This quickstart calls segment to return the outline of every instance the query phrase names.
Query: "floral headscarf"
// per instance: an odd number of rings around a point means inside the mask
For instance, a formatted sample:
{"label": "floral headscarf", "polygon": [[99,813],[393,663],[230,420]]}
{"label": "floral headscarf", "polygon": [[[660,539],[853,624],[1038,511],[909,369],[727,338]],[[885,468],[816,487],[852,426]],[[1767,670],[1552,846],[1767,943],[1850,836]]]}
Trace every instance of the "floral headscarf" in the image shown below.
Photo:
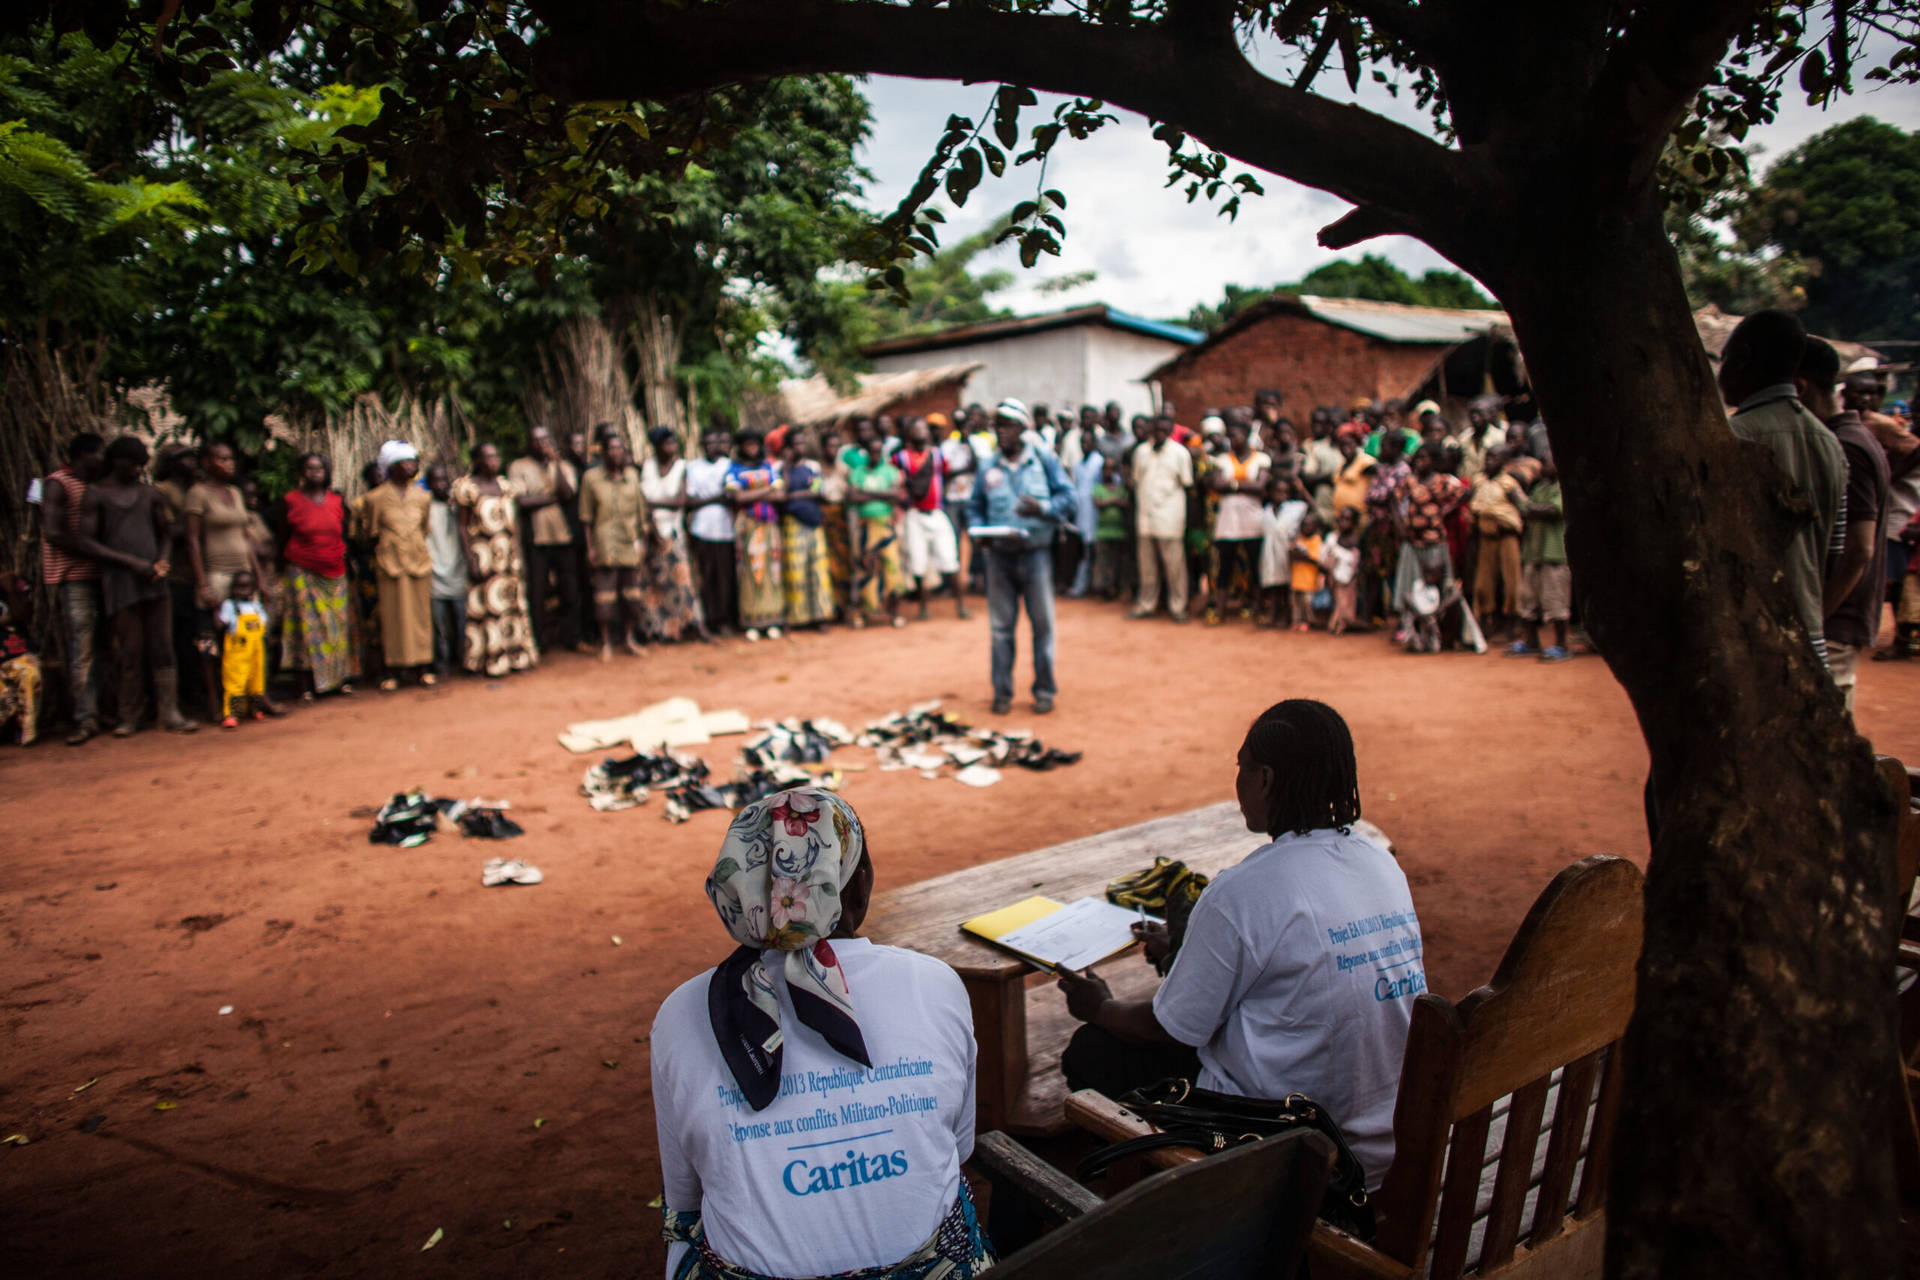
{"label": "floral headscarf", "polygon": [[845,1057],[871,1066],[845,978],[828,939],[842,915],[840,893],[864,858],[864,832],[851,806],[837,795],[808,786],[773,794],[743,809],[733,820],[705,889],[723,924],[740,946],[716,969],[709,985],[709,1016],[724,1059],[753,1110],[765,1109],[779,1093],[783,1036],[766,953],[781,952],[789,994],[798,1017]]}

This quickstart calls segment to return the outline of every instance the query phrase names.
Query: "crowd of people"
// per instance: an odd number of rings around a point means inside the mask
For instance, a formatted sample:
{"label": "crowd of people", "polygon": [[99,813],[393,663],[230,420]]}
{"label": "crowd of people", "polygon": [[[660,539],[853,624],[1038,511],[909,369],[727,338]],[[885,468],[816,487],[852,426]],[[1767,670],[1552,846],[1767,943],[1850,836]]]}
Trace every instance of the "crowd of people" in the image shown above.
{"label": "crowd of people", "polygon": [[[508,464],[492,442],[424,467],[412,445],[390,441],[363,468],[356,497],[341,494],[326,454],[301,458],[293,488],[268,501],[223,442],[150,454],[141,440],[78,434],[40,489],[44,581],[58,598],[75,744],[101,732],[105,650],[113,652],[114,733],[136,732],[150,697],[159,725],[175,732],[284,712],[267,690],[273,668],[307,698],[350,692],[356,682],[432,684],[458,670],[496,678],[532,669],[543,651],[644,655],[649,644],[739,636],[752,643],[795,629],[908,625],[944,597],[967,619],[969,595],[987,598],[995,711],[1010,710],[1017,616],[1024,608],[1032,632],[1035,710],[1054,703],[1054,594],[1131,603],[1129,616],[1343,634],[1375,630],[1415,653],[1463,647],[1555,662],[1570,657],[1574,606],[1561,487],[1544,426],[1525,399],[1478,398],[1456,424],[1433,401],[1312,406],[1302,431],[1268,388],[1244,405],[1205,409],[1189,427],[1174,404],[1127,420],[1117,404],[1051,408],[1015,400],[941,413],[863,416],[825,427],[704,431],[691,458],[671,429],[650,430],[643,460],[618,426],[562,435],[533,426],[525,455]],[[1889,660],[1920,656],[1920,590],[1902,591],[1920,524],[1920,443],[1877,369],[1842,372],[1832,348],[1772,311],[1749,319],[1729,342],[1734,368],[1770,332],[1803,363],[1770,385],[1825,432],[1803,459],[1845,490],[1846,516],[1822,508],[1829,541],[1805,618],[1844,690],[1877,631],[1884,583],[1903,609]],[[30,594],[19,581],[0,620],[0,706],[30,742],[40,687],[24,624]],[[1729,391],[1736,433],[1755,405]]]}

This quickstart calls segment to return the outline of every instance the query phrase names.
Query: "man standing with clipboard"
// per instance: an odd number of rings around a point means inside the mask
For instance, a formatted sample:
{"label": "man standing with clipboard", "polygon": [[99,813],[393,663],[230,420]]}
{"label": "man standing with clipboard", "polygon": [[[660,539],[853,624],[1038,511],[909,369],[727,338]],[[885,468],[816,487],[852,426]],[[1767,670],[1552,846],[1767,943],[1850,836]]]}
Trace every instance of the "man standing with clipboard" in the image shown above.
{"label": "man standing with clipboard", "polygon": [[1010,398],[999,403],[993,421],[998,450],[983,463],[967,509],[968,533],[986,558],[994,714],[1005,714],[1011,710],[1017,622],[1023,599],[1033,638],[1034,710],[1042,715],[1051,711],[1058,691],[1054,671],[1054,597],[1052,547],[1059,524],[1073,519],[1076,497],[1059,461],[1032,436],[1032,413],[1022,401]]}

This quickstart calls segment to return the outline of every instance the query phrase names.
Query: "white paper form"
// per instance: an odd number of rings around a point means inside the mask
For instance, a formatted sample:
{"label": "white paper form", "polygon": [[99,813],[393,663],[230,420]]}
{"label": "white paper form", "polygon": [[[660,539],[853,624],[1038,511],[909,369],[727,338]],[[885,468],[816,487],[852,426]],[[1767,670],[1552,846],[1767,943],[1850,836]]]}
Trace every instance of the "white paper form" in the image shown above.
{"label": "white paper form", "polygon": [[1056,965],[1079,970],[1110,956],[1134,942],[1131,927],[1142,918],[1135,910],[1117,906],[1097,897],[1083,897],[1057,911],[998,937],[997,942],[1022,954]]}

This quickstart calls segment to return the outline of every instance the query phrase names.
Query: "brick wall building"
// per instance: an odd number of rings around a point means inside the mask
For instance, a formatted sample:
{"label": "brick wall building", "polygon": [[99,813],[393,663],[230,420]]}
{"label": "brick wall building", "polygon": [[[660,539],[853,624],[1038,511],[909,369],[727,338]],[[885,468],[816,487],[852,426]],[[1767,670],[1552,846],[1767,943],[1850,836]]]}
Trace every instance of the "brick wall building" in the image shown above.
{"label": "brick wall building", "polygon": [[[1247,309],[1207,338],[1154,370],[1148,377],[1157,383],[1161,401],[1175,404],[1180,421],[1192,425],[1205,409],[1250,403],[1257,388],[1279,388],[1288,415],[1302,422],[1315,404],[1347,406],[1357,399],[1406,398],[1428,382],[1451,351],[1506,326],[1504,312],[1447,310],[1359,300],[1302,296],[1271,299]],[[1449,396],[1477,394],[1481,387],[1448,387]]]}

